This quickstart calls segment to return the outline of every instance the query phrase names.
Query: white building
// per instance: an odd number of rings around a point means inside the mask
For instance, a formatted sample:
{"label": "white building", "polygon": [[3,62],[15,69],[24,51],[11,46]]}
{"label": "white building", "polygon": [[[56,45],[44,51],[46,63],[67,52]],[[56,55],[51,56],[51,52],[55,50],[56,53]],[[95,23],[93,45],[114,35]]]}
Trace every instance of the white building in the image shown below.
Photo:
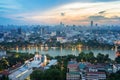
{"label": "white building", "polygon": [[[9,75],[9,79],[12,80],[23,80],[27,78],[33,71],[33,69],[31,69],[35,67],[38,68],[42,65],[40,64],[42,64],[42,57],[45,57],[43,59],[46,59],[46,56],[44,55],[42,56],[38,54],[37,53],[34,57],[34,60],[32,62],[26,61],[24,65],[23,65],[17,69],[15,69],[17,70],[13,72]],[[43,61],[47,61],[45,60],[43,60]]]}
{"label": "white building", "polygon": [[52,36],[56,36],[56,32],[53,32],[49,35]]}
{"label": "white building", "polygon": [[10,80],[23,80],[27,78],[33,71],[32,68],[29,68],[25,66],[20,67],[17,71],[16,71],[12,73],[8,76]]}
{"label": "white building", "polygon": [[63,43],[67,42],[67,39],[66,39],[62,37],[57,37],[57,41],[61,43]]}
{"label": "white building", "polygon": [[56,65],[57,64],[57,60],[56,59],[52,59],[46,67],[43,68],[45,69],[49,69],[51,67],[49,66]]}

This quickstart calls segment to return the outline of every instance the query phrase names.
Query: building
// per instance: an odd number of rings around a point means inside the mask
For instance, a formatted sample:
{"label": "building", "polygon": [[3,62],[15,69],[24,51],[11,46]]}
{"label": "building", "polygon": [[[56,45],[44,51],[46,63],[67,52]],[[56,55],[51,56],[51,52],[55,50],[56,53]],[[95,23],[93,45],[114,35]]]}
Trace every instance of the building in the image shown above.
{"label": "building", "polygon": [[22,29],[20,28],[18,28],[18,34],[22,34]]}
{"label": "building", "polygon": [[94,24],[92,20],[90,24],[92,28],[93,27],[93,23]]}
{"label": "building", "polygon": [[[18,68],[14,71],[10,73],[8,77],[9,77],[10,80],[23,80],[27,78],[33,71],[33,68],[37,68],[41,67],[44,61],[47,61],[44,59],[46,59],[45,55],[40,56],[42,55],[39,54],[37,54],[34,56],[34,60],[30,62],[28,59],[22,66]],[[43,56],[43,60],[42,58]],[[42,61],[43,61],[43,62],[42,63]]]}
{"label": "building", "polygon": [[52,59],[47,66],[44,67],[44,69],[49,69],[51,67],[49,66],[56,65],[57,64],[57,60],[56,59]]}
{"label": "building", "polygon": [[0,58],[2,58],[6,56],[6,51],[0,51]]}
{"label": "building", "polygon": [[56,36],[56,32],[51,32],[50,36]]}
{"label": "building", "polygon": [[67,66],[68,72],[74,72],[78,71],[78,64],[70,64]]}
{"label": "building", "polygon": [[0,33],[0,38],[3,38],[4,34],[2,33]]}
{"label": "building", "polygon": [[106,73],[104,72],[106,72],[108,68],[106,70],[106,65],[101,64],[97,64],[95,65],[88,62],[81,62],[77,63],[76,61],[72,60],[73,61],[69,61],[68,63],[66,76],[66,80],[106,80]]}
{"label": "building", "polygon": [[66,77],[67,75],[67,79],[65,80],[80,80],[80,73],[78,72],[71,72],[67,73]]}
{"label": "building", "polygon": [[105,72],[86,72],[86,78],[84,79],[89,80],[106,80],[106,76]]}
{"label": "building", "polygon": [[120,64],[113,64],[113,72],[115,73],[120,70]]}
{"label": "building", "polygon": [[24,65],[25,66],[23,66],[19,68],[17,68],[19,69],[9,75],[9,79],[12,80],[23,80],[27,78],[33,71],[32,68],[28,68],[28,67]]}
{"label": "building", "polygon": [[68,63],[66,76],[66,80],[80,80],[80,73],[78,67],[78,63],[75,61],[69,61]]}
{"label": "building", "polygon": [[93,65],[95,64],[89,64],[87,65],[86,66],[86,72],[85,76],[86,80],[106,80],[105,66],[104,66],[101,64]]}
{"label": "building", "polygon": [[0,38],[0,42],[3,42],[4,40],[4,38]]}
{"label": "building", "polygon": [[66,43],[67,41],[67,39],[63,37],[57,37],[57,41],[61,43]]}

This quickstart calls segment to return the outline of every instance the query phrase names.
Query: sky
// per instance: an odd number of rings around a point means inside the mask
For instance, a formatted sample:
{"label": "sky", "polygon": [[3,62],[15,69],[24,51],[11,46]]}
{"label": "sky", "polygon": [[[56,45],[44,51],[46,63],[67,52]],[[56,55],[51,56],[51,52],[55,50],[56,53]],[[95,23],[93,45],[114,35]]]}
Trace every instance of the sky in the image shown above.
{"label": "sky", "polygon": [[7,24],[21,24],[19,25],[28,24],[34,24],[51,25],[55,25],[60,23],[61,22],[65,23],[63,24],[74,25],[89,25],[90,23],[90,21],[94,21],[95,24],[102,25],[120,25],[120,0],[0,0],[0,24],[6,25]]}

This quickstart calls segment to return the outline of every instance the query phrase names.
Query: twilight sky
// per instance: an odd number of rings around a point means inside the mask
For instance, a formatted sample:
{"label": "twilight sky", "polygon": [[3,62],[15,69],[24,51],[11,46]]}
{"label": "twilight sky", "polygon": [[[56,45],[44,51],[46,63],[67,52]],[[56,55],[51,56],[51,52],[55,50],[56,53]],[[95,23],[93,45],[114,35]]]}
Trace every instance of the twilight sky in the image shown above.
{"label": "twilight sky", "polygon": [[37,24],[43,24],[52,25],[59,24],[61,21],[66,24],[85,25],[89,25],[90,21],[92,20],[100,25],[104,24],[113,25],[120,25],[120,0],[0,0],[0,24]]}

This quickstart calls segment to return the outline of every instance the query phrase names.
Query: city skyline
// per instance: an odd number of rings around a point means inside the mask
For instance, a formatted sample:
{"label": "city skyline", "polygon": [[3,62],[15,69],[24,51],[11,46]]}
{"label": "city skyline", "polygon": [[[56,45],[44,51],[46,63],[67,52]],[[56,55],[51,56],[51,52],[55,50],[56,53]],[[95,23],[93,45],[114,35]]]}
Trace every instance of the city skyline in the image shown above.
{"label": "city skyline", "polygon": [[120,1],[118,0],[81,0],[30,0],[32,1],[26,0],[1,0],[0,3],[0,23],[3,24],[39,24],[50,25],[54,25],[58,24],[62,21],[64,23],[69,25],[73,24],[78,25],[89,25],[91,20],[98,24],[103,25],[109,24],[110,25],[119,25],[120,23],[120,10],[119,5],[120,7]]}

